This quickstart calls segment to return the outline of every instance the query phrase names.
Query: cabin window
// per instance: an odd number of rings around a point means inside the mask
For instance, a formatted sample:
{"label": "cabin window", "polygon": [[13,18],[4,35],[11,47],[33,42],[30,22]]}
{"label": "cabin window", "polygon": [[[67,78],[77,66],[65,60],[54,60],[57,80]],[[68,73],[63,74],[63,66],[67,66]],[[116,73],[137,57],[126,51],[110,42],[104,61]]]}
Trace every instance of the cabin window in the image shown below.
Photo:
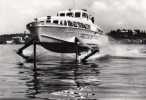
{"label": "cabin window", "polygon": [[72,15],[74,14],[70,12],[65,15],[71,17],[74,16]]}
{"label": "cabin window", "polygon": [[60,25],[63,25],[63,21],[60,21]]}
{"label": "cabin window", "polygon": [[68,21],[68,26],[73,26],[73,23],[70,21]]}
{"label": "cabin window", "polygon": [[47,16],[47,19],[51,19],[51,16]]}
{"label": "cabin window", "polygon": [[78,27],[81,28],[82,28],[82,23],[79,23],[78,21]]}
{"label": "cabin window", "polygon": [[81,13],[80,15],[80,12],[76,12],[75,15],[75,17],[80,17]]}
{"label": "cabin window", "polygon": [[67,21],[64,21],[64,25],[67,26]]}
{"label": "cabin window", "polygon": [[65,16],[65,13],[60,13],[60,16]]}
{"label": "cabin window", "polygon": [[48,20],[45,22],[50,23],[51,23],[51,20]]}
{"label": "cabin window", "polygon": [[84,25],[82,22],[82,28],[85,28],[86,29],[85,23]]}
{"label": "cabin window", "polygon": [[58,24],[58,20],[54,20],[53,22],[54,24]]}
{"label": "cabin window", "polygon": [[90,29],[90,25],[86,24],[85,23],[85,28],[88,29]]}
{"label": "cabin window", "polygon": [[73,26],[76,27],[78,27],[79,26],[77,22],[73,22]]}
{"label": "cabin window", "polygon": [[78,21],[78,27],[81,28],[85,28],[83,23],[79,23]]}
{"label": "cabin window", "polygon": [[87,13],[82,13],[82,17],[84,18],[88,18],[88,17]]}
{"label": "cabin window", "polygon": [[40,21],[40,24],[44,24],[44,21]]}

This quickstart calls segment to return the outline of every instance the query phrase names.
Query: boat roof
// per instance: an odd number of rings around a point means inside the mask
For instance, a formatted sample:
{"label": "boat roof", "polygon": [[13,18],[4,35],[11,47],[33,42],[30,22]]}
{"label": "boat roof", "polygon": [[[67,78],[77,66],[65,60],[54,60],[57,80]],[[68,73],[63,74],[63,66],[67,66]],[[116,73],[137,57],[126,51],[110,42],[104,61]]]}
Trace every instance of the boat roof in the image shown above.
{"label": "boat roof", "polygon": [[60,11],[57,13],[61,13],[74,12],[83,12],[88,14],[87,10],[83,9],[69,9],[67,10]]}

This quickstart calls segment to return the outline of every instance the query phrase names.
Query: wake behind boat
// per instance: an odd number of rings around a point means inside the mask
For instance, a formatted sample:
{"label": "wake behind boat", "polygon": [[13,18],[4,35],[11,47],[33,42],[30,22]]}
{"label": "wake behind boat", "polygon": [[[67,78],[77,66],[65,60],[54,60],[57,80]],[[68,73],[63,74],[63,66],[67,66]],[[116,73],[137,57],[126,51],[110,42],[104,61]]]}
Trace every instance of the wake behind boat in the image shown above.
{"label": "wake behind boat", "polygon": [[104,35],[102,30],[98,26],[94,24],[94,17],[93,17],[87,12],[88,11],[83,9],[79,10],[75,10],[69,9],[70,10],[60,11],[57,14],[57,16],[49,16],[38,18],[37,18],[32,22],[27,24],[27,28],[30,32],[32,36],[32,41],[28,42],[25,46],[19,49],[18,54],[24,57],[23,50],[33,44],[33,40],[34,41],[42,46],[46,49],[54,52],[61,53],[74,53],[78,56],[81,56],[83,53],[86,56],[82,57],[82,60],[86,60],[87,59],[91,56],[98,52],[99,52],[99,47],[102,43],[103,41],[107,41],[107,37]]}

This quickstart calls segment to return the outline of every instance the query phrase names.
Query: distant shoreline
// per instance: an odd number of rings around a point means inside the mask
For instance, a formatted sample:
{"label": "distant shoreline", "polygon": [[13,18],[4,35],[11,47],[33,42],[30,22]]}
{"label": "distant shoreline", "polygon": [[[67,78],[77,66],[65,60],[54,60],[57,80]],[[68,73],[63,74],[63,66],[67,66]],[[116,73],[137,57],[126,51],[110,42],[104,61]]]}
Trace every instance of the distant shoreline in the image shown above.
{"label": "distant shoreline", "polygon": [[130,29],[116,29],[118,30],[113,30],[106,34],[109,36],[109,37],[121,43],[132,44],[146,44],[146,31],[137,29],[132,30]]}
{"label": "distant shoreline", "polygon": [[31,37],[29,33],[17,33],[13,34],[6,34],[0,35],[0,44],[24,44],[31,39]]}

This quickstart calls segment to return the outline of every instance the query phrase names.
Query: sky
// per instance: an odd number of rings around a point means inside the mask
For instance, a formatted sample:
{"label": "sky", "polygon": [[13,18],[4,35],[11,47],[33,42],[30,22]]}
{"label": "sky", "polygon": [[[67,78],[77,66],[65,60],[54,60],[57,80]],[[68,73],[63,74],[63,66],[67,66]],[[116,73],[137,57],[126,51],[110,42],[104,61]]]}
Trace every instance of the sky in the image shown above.
{"label": "sky", "polygon": [[40,17],[51,15],[56,15],[57,11],[64,10],[71,8],[78,9],[87,9],[95,18],[95,23],[100,27],[106,32],[110,31],[111,30],[119,28],[134,29],[139,29],[146,30],[146,0],[0,0],[0,34],[8,33],[12,33],[23,32],[26,30],[26,24],[30,22],[35,18]]}

